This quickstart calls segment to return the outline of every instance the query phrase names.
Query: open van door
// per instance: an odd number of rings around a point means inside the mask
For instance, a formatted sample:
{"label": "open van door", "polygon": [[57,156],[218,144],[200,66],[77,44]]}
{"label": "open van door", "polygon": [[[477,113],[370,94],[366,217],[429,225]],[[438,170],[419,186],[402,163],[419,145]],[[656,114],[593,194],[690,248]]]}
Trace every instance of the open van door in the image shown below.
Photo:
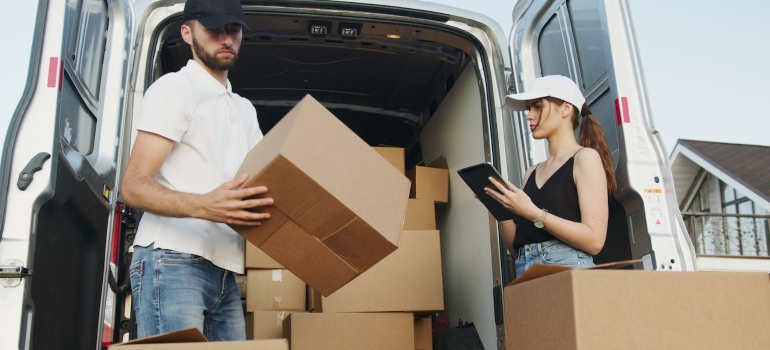
{"label": "open van door", "polygon": [[9,127],[3,153],[0,195],[0,266],[0,311],[0,349],[97,349],[113,341],[116,315],[116,294],[107,290],[108,273],[114,272],[113,248],[113,216],[118,205],[113,189],[116,185],[119,144],[126,86],[126,60],[130,55],[131,28],[133,19],[131,2],[127,0],[39,0],[27,85]]}
{"label": "open van door", "polygon": [[[695,251],[685,229],[677,204],[670,167],[662,139],[654,127],[627,0],[520,0],[514,10],[514,23],[509,43],[511,52],[513,85],[516,91],[523,91],[539,76],[558,74],[570,77],[577,82],[583,92],[592,111],[600,122],[608,139],[618,182],[618,189],[611,200],[609,231],[605,248],[595,259],[597,263],[630,259],[644,259],[644,264],[635,268],[682,271],[696,270]],[[547,149],[544,141],[534,141],[533,164],[545,159]]]}

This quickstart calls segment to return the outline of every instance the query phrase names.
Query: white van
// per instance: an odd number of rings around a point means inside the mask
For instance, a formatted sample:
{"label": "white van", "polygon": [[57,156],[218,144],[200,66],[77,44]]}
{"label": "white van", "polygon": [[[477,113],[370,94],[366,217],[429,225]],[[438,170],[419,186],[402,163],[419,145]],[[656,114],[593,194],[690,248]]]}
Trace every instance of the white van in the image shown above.
{"label": "white van", "polygon": [[[596,262],[643,259],[635,269],[695,271],[695,254],[679,213],[666,151],[652,121],[627,0],[519,0],[514,10],[514,24],[508,40],[499,25],[486,16],[423,1],[243,0],[245,19],[252,30],[244,35],[240,59],[229,75],[235,91],[253,102],[265,134],[304,94],[311,94],[369,144],[405,147],[407,167],[444,155],[450,168],[450,204],[437,206],[437,224],[441,232],[445,307],[453,326],[460,320],[474,322],[486,349],[505,348],[502,289],[512,278],[511,261],[497,233],[496,222],[457,175],[456,169],[485,161],[494,163],[514,184],[520,184],[524,169],[548,157],[544,142],[531,139],[524,118],[503,108],[503,96],[527,86],[539,75],[562,74],[577,80],[609,139],[619,187],[612,200],[608,242]],[[0,211],[0,349],[94,349],[131,337],[130,297],[125,286],[126,258],[140,214],[121,204],[119,181],[127,161],[144,92],[160,75],[180,69],[191,56],[179,34],[184,0],[39,0],[28,85],[9,127],[2,160]]]}

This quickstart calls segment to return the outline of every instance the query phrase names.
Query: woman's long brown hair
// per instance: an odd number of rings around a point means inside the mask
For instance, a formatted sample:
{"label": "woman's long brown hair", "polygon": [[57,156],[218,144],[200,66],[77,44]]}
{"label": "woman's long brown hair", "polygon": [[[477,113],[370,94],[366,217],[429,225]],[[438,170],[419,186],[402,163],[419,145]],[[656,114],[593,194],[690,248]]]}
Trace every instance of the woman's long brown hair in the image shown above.
{"label": "woman's long brown hair", "polygon": [[[610,195],[617,189],[617,183],[613,169],[613,165],[608,143],[606,137],[600,124],[596,118],[590,111],[589,107],[586,102],[580,110],[573,106],[573,113],[572,117],[573,129],[577,129],[580,124],[579,140],[579,144],[584,147],[589,147],[595,149],[600,155],[607,181],[607,190]],[[551,97],[547,97],[550,101],[558,105],[562,104],[566,101]],[[581,115],[583,116],[582,124],[578,122]]]}

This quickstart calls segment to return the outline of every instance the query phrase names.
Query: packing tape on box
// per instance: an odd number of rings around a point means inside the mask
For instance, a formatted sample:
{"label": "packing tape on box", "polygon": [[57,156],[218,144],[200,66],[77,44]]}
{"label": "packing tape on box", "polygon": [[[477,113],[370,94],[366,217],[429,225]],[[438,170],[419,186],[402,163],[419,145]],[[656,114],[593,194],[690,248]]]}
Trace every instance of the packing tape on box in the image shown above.
{"label": "packing tape on box", "polygon": [[281,282],[282,280],[282,270],[280,269],[273,269],[272,272],[272,281],[275,282]]}
{"label": "packing tape on box", "polygon": [[277,326],[281,326],[283,321],[286,317],[287,316],[287,312],[285,311],[280,311],[276,312],[276,316],[277,314],[276,324]]}
{"label": "packing tape on box", "polygon": [[274,296],[273,299],[273,308],[274,310],[278,310],[281,309],[281,304],[282,300],[280,296]]}

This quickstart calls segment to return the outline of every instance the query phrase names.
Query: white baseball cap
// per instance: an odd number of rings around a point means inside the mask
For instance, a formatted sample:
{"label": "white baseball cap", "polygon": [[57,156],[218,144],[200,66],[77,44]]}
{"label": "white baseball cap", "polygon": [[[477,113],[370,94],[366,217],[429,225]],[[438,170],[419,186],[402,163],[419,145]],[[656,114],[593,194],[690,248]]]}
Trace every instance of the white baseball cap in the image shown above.
{"label": "white baseball cap", "polygon": [[550,75],[536,78],[530,88],[525,92],[516,94],[512,94],[505,97],[505,103],[508,108],[515,111],[522,111],[527,110],[527,101],[547,97],[554,97],[570,103],[580,111],[585,102],[585,98],[576,83],[569,78],[559,75]]}

